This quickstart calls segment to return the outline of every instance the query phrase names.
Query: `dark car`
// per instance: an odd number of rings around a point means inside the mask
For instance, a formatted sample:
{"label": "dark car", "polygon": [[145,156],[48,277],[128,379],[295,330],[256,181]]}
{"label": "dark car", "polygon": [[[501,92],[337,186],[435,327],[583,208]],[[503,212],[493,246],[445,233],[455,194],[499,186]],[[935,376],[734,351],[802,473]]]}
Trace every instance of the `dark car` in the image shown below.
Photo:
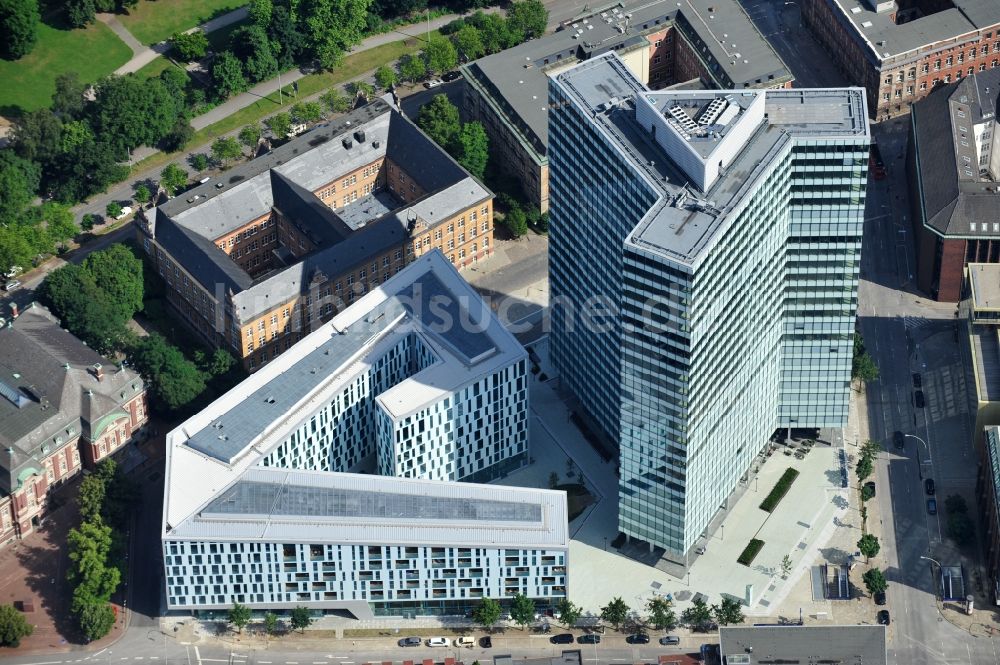
{"label": "dark car", "polygon": [[647,644],[651,641],[648,635],[643,633],[638,633],[637,634],[629,635],[626,639],[627,644]]}
{"label": "dark car", "polygon": [[905,438],[904,434],[900,431],[895,431],[893,435],[893,441],[894,445],[897,449],[901,449],[905,447]]}
{"label": "dark car", "polygon": [[581,644],[599,644],[601,641],[601,636],[594,634],[581,635],[581,636],[577,638],[577,642]]}
{"label": "dark car", "polygon": [[878,624],[889,626],[890,624],[890,615],[888,610],[880,610],[877,614],[877,620]]}
{"label": "dark car", "polygon": [[881,606],[886,605],[886,594],[883,592],[878,592],[874,594],[874,600],[876,605]]}
{"label": "dark car", "polygon": [[444,74],[441,78],[444,82],[451,82],[462,78],[462,74],[458,71],[451,71]]}
{"label": "dark car", "polygon": [[935,494],[935,483],[932,478],[928,478],[924,480],[925,491],[927,495],[932,496]]}
{"label": "dark car", "polygon": [[922,390],[916,390],[914,396],[915,404],[917,408],[924,408],[925,404],[924,397]]}
{"label": "dark car", "polygon": [[398,645],[401,647],[411,647],[420,646],[422,643],[422,639],[419,637],[407,637],[399,640]]}
{"label": "dark car", "polygon": [[921,374],[917,373],[913,373],[912,375],[913,387],[916,389],[920,389],[922,386],[922,378]]}
{"label": "dark car", "polygon": [[929,498],[926,503],[927,509],[928,514],[932,515],[936,515],[937,511],[937,506],[935,498]]}
{"label": "dark car", "polygon": [[490,636],[484,636],[479,641],[481,648],[487,649],[492,648],[492,641]]}
{"label": "dark car", "polygon": [[680,639],[678,636],[674,636],[670,635],[659,638],[659,644],[664,645],[680,645]]}
{"label": "dark car", "polygon": [[870,495],[870,498],[874,498],[876,495],[876,489],[874,481],[870,481],[865,483],[864,487],[866,491],[866,493]]}
{"label": "dark car", "polygon": [[554,635],[550,638],[550,642],[554,644],[572,644],[574,641],[574,635],[567,633]]}

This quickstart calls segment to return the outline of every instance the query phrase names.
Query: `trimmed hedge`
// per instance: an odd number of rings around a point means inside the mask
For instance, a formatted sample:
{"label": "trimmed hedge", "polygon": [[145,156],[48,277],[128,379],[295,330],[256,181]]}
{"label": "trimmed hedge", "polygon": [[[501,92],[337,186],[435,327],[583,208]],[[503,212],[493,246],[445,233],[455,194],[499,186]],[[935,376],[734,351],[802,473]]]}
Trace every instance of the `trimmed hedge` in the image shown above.
{"label": "trimmed hedge", "polygon": [[737,562],[748,567],[760,551],[764,545],[764,541],[754,538],[748,544],[737,559]]}
{"label": "trimmed hedge", "polygon": [[800,473],[792,468],[788,468],[783,474],[772,490],[762,502],[759,507],[769,513],[773,511],[788,491],[791,485]]}

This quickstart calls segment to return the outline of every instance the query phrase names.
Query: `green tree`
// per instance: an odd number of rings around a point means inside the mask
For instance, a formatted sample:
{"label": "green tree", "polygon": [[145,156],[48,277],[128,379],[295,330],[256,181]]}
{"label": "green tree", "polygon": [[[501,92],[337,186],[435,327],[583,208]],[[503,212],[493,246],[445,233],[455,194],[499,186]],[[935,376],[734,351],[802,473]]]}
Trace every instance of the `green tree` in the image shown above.
{"label": "green tree", "polygon": [[79,615],[82,605],[92,602],[108,602],[120,583],[121,574],[118,568],[107,564],[112,545],[112,530],[98,519],[80,523],[79,527],[69,531],[67,538],[71,563],[67,576],[69,580],[75,587],[73,603],[71,610]]}
{"label": "green tree", "polygon": [[213,157],[216,161],[224,166],[230,161],[242,156],[242,149],[239,142],[235,138],[229,137],[220,137],[213,142],[211,149]]}
{"label": "green tree", "polygon": [[439,74],[449,71],[457,65],[457,53],[455,47],[452,42],[444,38],[437,37],[430,39],[424,48],[422,54],[425,60],[427,71],[432,73]]}
{"label": "green tree", "polygon": [[682,612],[681,620],[688,625],[696,632],[706,632],[712,624],[712,610],[702,598],[698,597],[694,599],[693,604]]}
{"label": "green tree", "polygon": [[280,4],[273,7],[272,17],[266,31],[275,48],[275,54],[278,60],[280,70],[284,71],[292,67],[303,55],[307,49],[307,39],[293,13],[289,7]]}
{"label": "green tree", "polygon": [[199,395],[205,388],[204,376],[192,362],[186,359],[178,349],[170,345],[161,335],[154,333],[137,341],[132,347],[130,355],[136,368],[152,383],[152,395],[169,410],[176,410],[186,405]]}
{"label": "green tree", "polygon": [[270,39],[264,29],[256,25],[246,25],[235,30],[230,38],[230,49],[233,53],[243,64],[243,70],[248,80],[254,83],[270,79],[277,75],[279,67]]}
{"label": "green tree", "polygon": [[366,27],[368,10],[371,0],[299,0],[297,15],[303,17],[302,28],[309,49],[324,69],[332,69],[340,63],[344,53],[362,39]]}
{"label": "green tree", "polygon": [[109,144],[117,161],[125,161],[130,151],[142,145],[154,145],[174,130],[177,122],[186,112],[184,98],[171,89],[166,80],[158,77],[144,80],[136,76],[117,76],[113,75],[100,80],[95,87],[95,100],[86,106],[94,136],[98,136]]}
{"label": "green tree", "polygon": [[144,205],[150,201],[152,195],[148,186],[144,182],[135,188],[133,197],[138,203]]}
{"label": "green tree", "polygon": [[286,138],[291,130],[291,117],[287,112],[282,112],[272,116],[265,121],[265,123],[271,131],[275,138],[282,139]]}
{"label": "green tree", "polygon": [[879,371],[877,366],[870,355],[867,351],[862,337],[859,333],[855,333],[853,349],[852,374],[852,379],[858,380],[862,384],[866,384],[878,379]]}
{"label": "green tree", "polygon": [[400,61],[399,70],[401,79],[408,82],[415,83],[423,79],[426,75],[426,65],[423,59],[417,56],[411,54],[403,57]]}
{"label": "green tree", "polygon": [[90,641],[96,640],[108,634],[114,626],[115,616],[112,606],[107,602],[88,602],[80,607],[76,614],[79,626],[85,637]]}
{"label": "green tree", "polygon": [[483,43],[482,37],[478,29],[471,25],[465,25],[451,35],[451,39],[460,57],[465,61],[470,61],[480,58],[485,52],[485,47]]}
{"label": "green tree", "polygon": [[242,633],[242,629],[248,624],[251,618],[251,611],[249,607],[234,601],[233,606],[229,609],[227,617],[228,623],[236,627],[239,633]]}
{"label": "green tree", "polygon": [[204,57],[208,49],[209,44],[207,36],[204,31],[198,29],[185,33],[175,33],[170,39],[170,43],[178,55],[180,59],[188,62],[200,59]]}
{"label": "green tree", "polygon": [[520,626],[522,630],[535,620],[535,604],[533,600],[525,595],[518,593],[512,597],[510,613],[512,620]]}
{"label": "green tree", "polygon": [[16,60],[31,52],[37,40],[37,30],[40,17],[37,0],[0,0],[0,34],[4,35],[0,43],[0,57],[11,60]]}
{"label": "green tree", "polygon": [[12,150],[1,150],[0,155],[0,225],[7,225],[16,223],[34,198],[39,187],[41,172],[38,164],[17,155]]}
{"label": "green tree", "polygon": [[511,3],[507,11],[507,18],[508,28],[511,33],[517,35],[520,41],[539,37],[544,34],[548,20],[548,11],[540,0],[522,0]]}
{"label": "green tree", "polygon": [[331,88],[320,96],[319,101],[332,113],[343,113],[350,109],[351,101],[339,88]]}
{"label": "green tree", "polygon": [[224,99],[235,93],[244,91],[247,87],[247,82],[242,63],[231,51],[224,51],[216,56],[211,72],[217,98]]}
{"label": "green tree", "polygon": [[219,348],[214,350],[207,366],[207,371],[214,377],[222,376],[229,372],[236,366],[236,362],[232,355],[224,349]]}
{"label": "green tree", "polygon": [[349,92],[353,94],[355,98],[360,97],[366,102],[370,101],[375,93],[375,89],[373,85],[365,81],[354,81],[356,82],[349,83],[347,87]]}
{"label": "green tree", "polygon": [[496,53],[513,45],[512,41],[516,42],[516,36],[512,39],[506,20],[501,16],[479,12],[469,20],[479,31],[484,50],[488,54]]}
{"label": "green tree", "polygon": [[393,87],[397,80],[397,75],[395,70],[387,65],[381,65],[375,72],[374,76],[379,87],[383,89],[389,89]]}
{"label": "green tree", "polygon": [[188,162],[195,170],[201,172],[209,168],[211,162],[209,156],[204,153],[195,153],[190,156]]}
{"label": "green tree", "polygon": [[489,139],[481,123],[475,121],[464,123],[457,139],[458,160],[468,171],[481,180],[483,179],[489,155]]}
{"label": "green tree", "polygon": [[122,207],[119,202],[115,201],[110,201],[106,206],[106,215],[110,218],[115,219],[119,217],[122,213]]}
{"label": "green tree", "polygon": [[26,621],[24,614],[19,611],[11,605],[0,605],[0,645],[14,647],[18,646],[21,638],[32,635],[34,627]]}
{"label": "green tree", "polygon": [[744,622],[744,616],[742,610],[742,603],[734,598],[724,596],[720,605],[713,605],[711,610],[716,621],[721,625],[739,624]]}
{"label": "green tree", "polygon": [[299,629],[304,635],[304,630],[311,625],[312,621],[310,610],[308,608],[301,606],[296,606],[291,613],[291,625],[293,629]]}
{"label": "green tree", "polygon": [[868,439],[860,445],[859,451],[861,456],[870,458],[874,461],[877,457],[879,453],[883,452],[884,448],[879,441]]}
{"label": "green tree", "polygon": [[100,516],[101,509],[104,501],[105,493],[105,484],[101,478],[93,474],[84,477],[80,485],[78,496],[80,514],[83,521],[91,521]]}
{"label": "green tree", "polygon": [[265,613],[263,621],[266,634],[270,636],[277,633],[278,617],[272,612]]}
{"label": "green tree", "polygon": [[127,245],[116,243],[103,250],[91,253],[83,262],[83,267],[91,276],[96,284],[109,295],[116,308],[118,319],[123,323],[143,308],[144,288],[143,267],[142,262]]}
{"label": "green tree", "polygon": [[863,581],[869,593],[874,596],[876,594],[885,592],[887,588],[887,581],[882,571],[878,568],[871,568],[863,574]]}
{"label": "green tree", "polygon": [[613,626],[615,630],[619,630],[627,620],[630,610],[628,606],[621,597],[614,597],[607,605],[601,608],[600,618]]}
{"label": "green tree", "polygon": [[509,208],[504,218],[504,224],[513,236],[518,238],[524,236],[528,230],[525,212],[517,205],[512,206],[514,207]]}
{"label": "green tree", "polygon": [[322,107],[319,102],[308,101],[294,104],[290,109],[290,113],[294,123],[313,123],[319,121],[322,117]]}
{"label": "green tree", "polygon": [[249,15],[252,22],[257,26],[266,29],[270,26],[274,8],[272,0],[252,0],[247,6]]}
{"label": "green tree", "polygon": [[858,460],[856,467],[856,471],[859,481],[863,481],[873,473],[874,466],[872,458],[867,456],[861,456]]}
{"label": "green tree", "polygon": [[559,615],[559,619],[566,627],[571,628],[575,625],[582,615],[582,608],[569,600],[568,598],[563,597],[556,603],[555,607],[556,611]]}
{"label": "green tree", "polygon": [[473,620],[484,628],[487,632],[491,632],[493,627],[499,620],[502,613],[502,609],[500,604],[497,600],[489,598],[485,598],[473,609]]}
{"label": "green tree", "polygon": [[188,173],[184,170],[175,164],[168,164],[160,173],[161,178],[160,185],[166,190],[169,195],[174,195],[187,184]]}
{"label": "green tree", "polygon": [[86,85],[81,82],[76,72],[67,72],[57,76],[55,80],[55,91],[52,98],[51,110],[65,119],[72,119],[79,118],[84,110]]}
{"label": "green tree", "polygon": [[[20,115],[14,125],[12,135],[12,146],[17,156],[45,166],[49,166],[58,159],[64,148],[62,140],[63,122],[50,109],[40,109]],[[35,166],[41,173],[40,166]]]}
{"label": "green tree", "polygon": [[792,570],[793,566],[792,560],[790,556],[786,554],[782,559],[780,565],[783,578],[787,579]]}
{"label": "green tree", "polygon": [[875,496],[875,490],[874,486],[869,484],[865,484],[861,489],[861,498],[862,502],[867,502]]}
{"label": "green tree", "polygon": [[871,534],[864,534],[857,543],[858,550],[866,557],[866,561],[877,555],[880,551],[880,544],[877,538]]}
{"label": "green tree", "polygon": [[647,603],[646,607],[650,614],[649,619],[651,624],[658,630],[669,630],[676,626],[676,616],[673,610],[672,603],[667,597],[659,595],[654,595]]}
{"label": "green tree", "polygon": [[69,24],[74,27],[79,28],[94,22],[96,15],[96,9],[94,0],[67,0],[65,7],[66,17]]}
{"label": "green tree", "polygon": [[38,291],[39,299],[48,305],[69,331],[84,340],[88,345],[102,353],[111,353],[119,346],[127,334],[125,327],[126,320],[122,306],[114,302],[110,294],[99,286],[92,275],[81,266],[70,264],[58,269],[49,274]]}
{"label": "green tree", "polygon": [[238,136],[240,143],[241,143],[252,151],[256,149],[262,134],[261,128],[259,124],[256,123],[246,126],[241,129]]}
{"label": "green tree", "polygon": [[461,129],[458,108],[450,102],[447,96],[443,94],[438,94],[433,97],[431,101],[423,106],[418,115],[417,124],[429,137],[441,146],[446,148],[451,146],[458,136]]}
{"label": "green tree", "polygon": [[965,514],[953,514],[948,516],[946,525],[949,536],[960,546],[964,546],[973,540],[975,535],[975,527],[973,521]]}

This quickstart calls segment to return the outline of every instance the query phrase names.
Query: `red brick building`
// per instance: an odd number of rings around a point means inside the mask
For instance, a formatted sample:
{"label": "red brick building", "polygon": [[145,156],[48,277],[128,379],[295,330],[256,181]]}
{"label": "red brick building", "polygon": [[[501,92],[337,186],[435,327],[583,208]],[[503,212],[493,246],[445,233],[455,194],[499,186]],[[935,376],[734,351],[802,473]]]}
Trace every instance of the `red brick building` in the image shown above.
{"label": "red brick building", "polygon": [[47,513],[49,491],[80,472],[122,449],[130,440],[143,435],[148,417],[144,382],[134,371],[111,363],[60,327],[58,322],[44,307],[32,306],[0,330],[0,512],[0,546],[31,533]]}
{"label": "red brick building", "polygon": [[866,87],[870,116],[879,119],[906,113],[913,103],[927,96],[935,87],[955,82],[965,77],[1000,66],[1000,2],[994,0],[828,0],[801,0],[803,22],[814,34],[852,83]]}
{"label": "red brick building", "polygon": [[996,112],[1000,87],[1000,68],[963,78],[959,83],[943,86],[912,106],[907,166],[910,194],[911,216],[917,251],[917,286],[939,301],[956,302],[961,298],[964,270],[966,263],[1000,263],[1000,138],[997,134]]}

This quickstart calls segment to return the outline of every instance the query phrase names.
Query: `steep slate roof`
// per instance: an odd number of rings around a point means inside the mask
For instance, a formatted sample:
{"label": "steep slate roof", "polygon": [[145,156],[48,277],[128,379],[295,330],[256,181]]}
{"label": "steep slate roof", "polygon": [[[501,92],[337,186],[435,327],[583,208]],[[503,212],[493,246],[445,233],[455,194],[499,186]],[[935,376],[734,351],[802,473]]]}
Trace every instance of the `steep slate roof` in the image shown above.
{"label": "steep slate roof", "polygon": [[[86,438],[100,434],[91,431],[104,418],[122,410],[124,404],[145,390],[142,379],[131,369],[121,369],[60,327],[57,320],[45,308],[35,305],[28,308],[8,325],[0,329],[0,380],[4,385],[0,401],[0,492],[8,493],[17,488],[27,471],[43,472],[42,460],[81,434]],[[89,370],[96,364],[102,365],[103,379],[99,381]],[[11,394],[22,396],[20,408],[9,398]]]}
{"label": "steep slate roof", "polygon": [[[414,216],[431,228],[466,208],[493,198],[490,192],[420,130],[382,98],[315,129],[242,166],[233,169],[219,181],[210,181],[166,202],[146,216],[150,234],[211,294],[222,284],[224,292],[233,291],[233,311],[243,323],[303,292],[317,270],[329,276],[344,272],[393,247],[402,248],[410,233],[408,226]],[[354,228],[311,192],[382,157],[392,160],[427,194]],[[309,236],[318,248],[292,265],[270,271],[254,279],[213,243],[216,239],[268,214],[274,207]]]}
{"label": "steep slate roof", "polygon": [[[995,125],[997,96],[1000,91],[1000,68],[964,77],[960,82],[941,87],[911,107],[913,151],[915,149],[918,186],[913,194],[919,198],[923,212],[925,225],[940,235],[953,235],[965,237],[996,237],[998,232],[990,230],[997,217],[1000,196],[996,182],[984,182],[979,179],[978,166],[974,148],[962,145],[963,138],[970,145],[973,141],[972,125],[987,121]],[[967,155],[972,161],[971,177],[962,164]],[[967,130],[964,137],[960,129],[963,125]],[[970,224],[976,224],[975,232]]]}

